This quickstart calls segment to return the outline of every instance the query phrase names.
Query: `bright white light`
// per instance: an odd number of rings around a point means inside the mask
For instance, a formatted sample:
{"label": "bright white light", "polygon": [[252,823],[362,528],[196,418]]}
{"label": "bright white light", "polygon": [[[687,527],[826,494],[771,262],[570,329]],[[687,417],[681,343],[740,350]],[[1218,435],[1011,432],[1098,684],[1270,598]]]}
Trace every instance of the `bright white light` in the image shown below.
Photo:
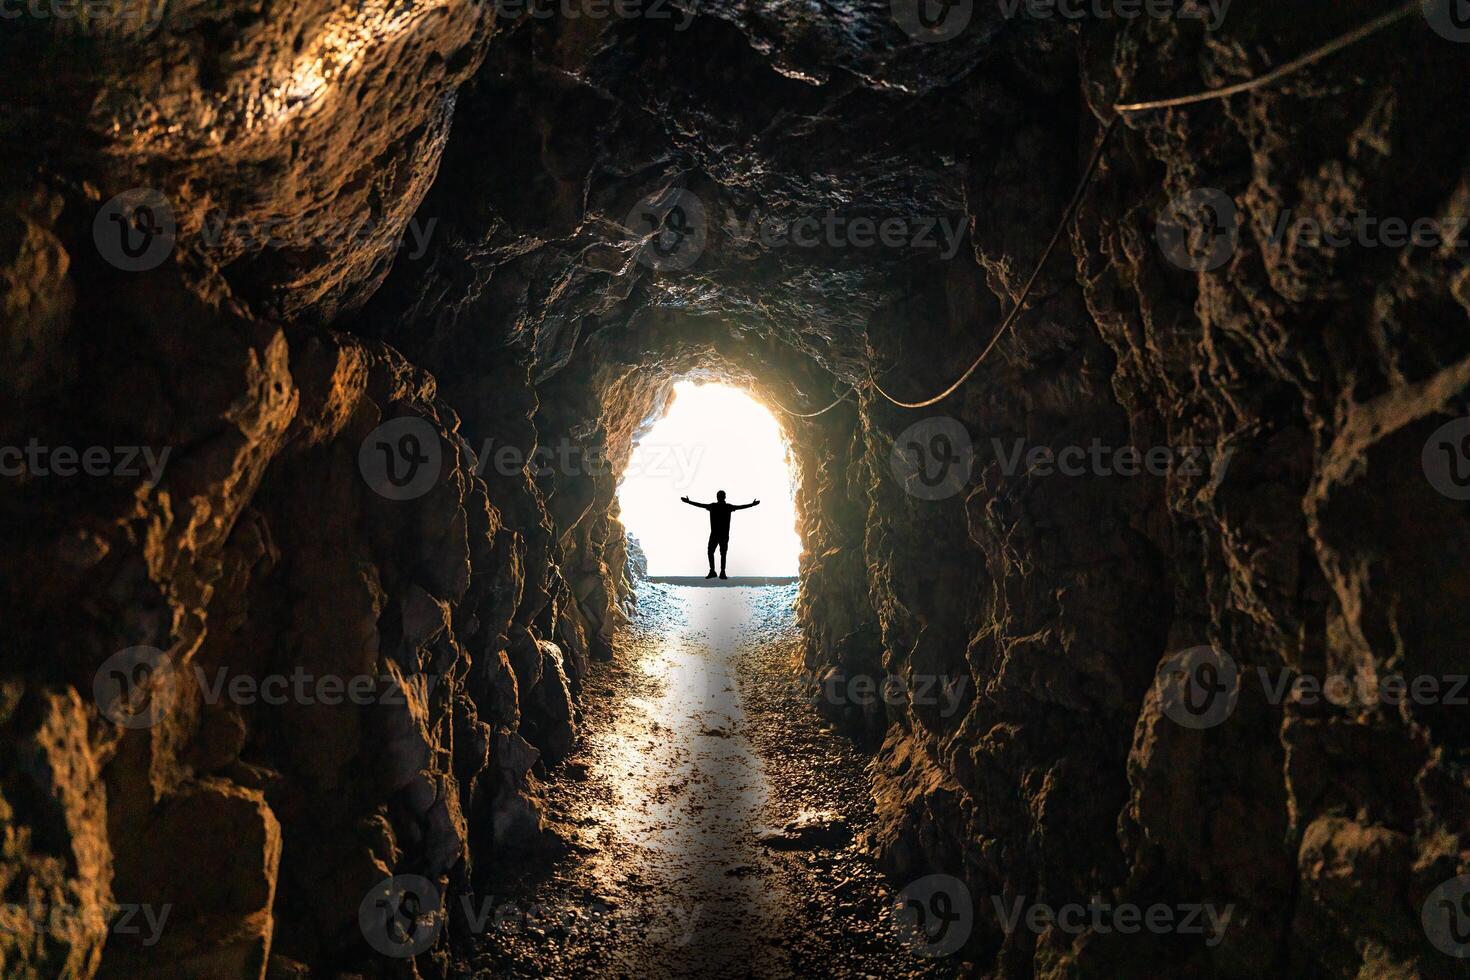
{"label": "bright white light", "polygon": [[747,504],[758,497],[761,505],[732,514],[727,572],[732,576],[796,576],[801,545],[796,530],[792,480],[780,427],[769,411],[740,390],[722,385],[678,382],[672,407],[635,446],[618,493],[622,522],[644,549],[653,576],[705,575],[709,512],[682,503],[681,495],[705,504],[714,501],[718,490],[726,490],[728,504]]}

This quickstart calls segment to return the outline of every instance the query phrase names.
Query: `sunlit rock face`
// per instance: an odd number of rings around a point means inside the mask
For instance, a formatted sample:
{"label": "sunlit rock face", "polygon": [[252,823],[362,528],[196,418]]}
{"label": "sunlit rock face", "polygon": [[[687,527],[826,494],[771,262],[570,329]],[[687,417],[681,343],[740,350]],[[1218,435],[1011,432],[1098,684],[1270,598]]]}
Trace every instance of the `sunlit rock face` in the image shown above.
{"label": "sunlit rock face", "polygon": [[[1273,695],[1283,669],[1352,680],[1466,673],[1465,509],[1424,477],[1425,440],[1467,408],[1470,278],[1464,247],[1336,247],[1290,231],[1296,218],[1455,216],[1468,206],[1465,51],[1413,19],[1268,92],[1122,123],[1025,315],[965,387],[932,410],[899,410],[865,386],[870,370],[900,399],[930,396],[958,375],[1013,304],[1064,208],[1111,103],[1239,81],[1378,13],[1356,2],[1308,18],[1286,5],[1237,5],[1209,38],[1199,20],[1010,20],[979,4],[965,33],[941,44],[912,40],[887,5],[708,4],[630,20],[508,18],[467,0],[429,5],[170,6],[140,23],[20,20],[0,40],[8,72],[0,201],[0,307],[5,318],[0,444],[168,449],[163,467],[91,479],[5,475],[0,596],[11,645],[0,676],[0,876],[6,899],[69,908],[172,902],[183,910],[159,947],[137,948],[92,917],[38,916],[0,934],[6,976],[127,975],[142,961],[192,976],[386,969],[358,929],[359,904],[387,874],[423,876],[448,908],[511,853],[557,853],[537,802],[576,738],[581,681],[630,608],[615,473],[680,376],[718,378],[800,412],[860,389],[814,421],[788,417],[806,549],[800,607],[813,690],[890,678],[907,697],[863,705],[818,694],[817,705],[872,750],[881,829],[867,843],[901,883],[938,870],[963,876],[976,900],[970,959],[999,975],[1434,975],[1444,967],[1416,919],[1430,890],[1465,869],[1467,714],[1451,705],[1339,704]],[[1235,908],[1221,942],[1003,929],[995,909],[1022,897],[1085,903],[1095,896],[1134,903],[1208,901]],[[1231,718],[1201,731],[1178,725],[1152,682],[1167,655],[1204,644],[1230,655],[1242,678]],[[1208,269],[1186,268],[1157,228],[1169,201],[1204,187],[1224,193],[1237,215],[1233,242]],[[142,272],[121,268],[98,208],[128,188],[153,188],[176,225],[173,248]],[[242,704],[206,696],[218,672],[372,678],[365,704]],[[94,681],[111,656],[154,648],[184,680],[155,690],[146,724],[125,726],[100,710]],[[892,459],[941,415],[969,437],[974,461],[955,486],[919,492]],[[1141,475],[1028,473],[1027,451],[1167,446],[1171,464]],[[433,478],[412,495],[384,482],[373,451],[395,419]],[[392,967],[404,975],[449,975],[466,924],[450,914],[432,947]],[[677,190],[705,214],[691,254],[657,231]],[[897,220],[895,244],[853,242],[857,219]],[[796,223],[831,216],[845,232],[793,242]]]}

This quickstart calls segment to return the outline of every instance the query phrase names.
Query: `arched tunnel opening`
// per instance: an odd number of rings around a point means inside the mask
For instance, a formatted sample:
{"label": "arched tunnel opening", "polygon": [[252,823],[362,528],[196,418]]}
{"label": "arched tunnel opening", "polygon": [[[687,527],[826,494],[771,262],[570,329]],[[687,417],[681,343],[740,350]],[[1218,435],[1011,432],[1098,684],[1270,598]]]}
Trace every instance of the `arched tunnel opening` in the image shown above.
{"label": "arched tunnel opening", "polygon": [[[90,978],[1100,976],[1457,976],[1470,946],[1470,738],[1467,637],[1470,136],[1454,111],[1470,94],[1464,17],[1449,0],[1347,1],[1317,11],[1256,1],[1060,4],[647,2],[173,4],[39,1],[0,7],[0,324],[0,623],[0,976]],[[707,539],[718,490],[734,505],[728,579],[706,578]],[[681,407],[708,400],[703,422],[668,439]],[[665,476],[641,483],[665,437]]]}
{"label": "arched tunnel opening", "polygon": [[[639,556],[630,555],[630,568],[652,578],[713,578],[716,571],[732,570],[734,580],[796,579],[799,569],[801,546],[795,509],[795,476],[790,466],[788,442],[772,412],[741,390],[718,383],[698,383],[686,378],[675,384],[673,405],[635,435],[626,469],[618,476],[618,516]],[[727,496],[730,505],[748,511],[759,505],[765,509],[740,518],[733,553],[708,550],[721,542],[715,526],[728,527],[732,515],[694,515],[676,505],[681,502],[705,509]]]}

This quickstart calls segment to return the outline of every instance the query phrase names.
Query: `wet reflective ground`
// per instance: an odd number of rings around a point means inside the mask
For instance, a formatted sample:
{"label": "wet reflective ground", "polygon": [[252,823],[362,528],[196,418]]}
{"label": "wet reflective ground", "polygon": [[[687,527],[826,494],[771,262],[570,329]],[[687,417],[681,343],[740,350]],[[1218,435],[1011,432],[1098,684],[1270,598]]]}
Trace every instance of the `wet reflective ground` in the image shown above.
{"label": "wet reflective ground", "polygon": [[[551,867],[509,869],[488,901],[493,914],[474,967],[484,976],[730,977],[949,975],[963,964],[922,958],[893,925],[888,909],[889,889],[861,851],[861,832],[872,819],[862,756],[824,726],[790,681],[800,669],[792,607],[796,586],[716,588],[645,584],[639,594],[639,617],[620,640],[614,663],[597,665],[586,682],[581,745],[548,786],[548,812],[571,852]],[[771,834],[796,818],[818,829],[811,839],[794,841]]]}

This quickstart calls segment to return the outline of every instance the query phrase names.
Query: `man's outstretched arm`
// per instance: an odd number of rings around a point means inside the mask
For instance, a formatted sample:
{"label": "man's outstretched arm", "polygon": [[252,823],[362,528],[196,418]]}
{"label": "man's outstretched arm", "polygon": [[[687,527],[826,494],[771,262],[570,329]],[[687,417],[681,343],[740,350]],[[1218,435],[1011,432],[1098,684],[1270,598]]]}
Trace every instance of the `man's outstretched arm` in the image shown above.
{"label": "man's outstretched arm", "polygon": [[710,505],[705,503],[701,503],[693,501],[688,496],[684,496],[679,499],[688,504],[704,509],[708,509]]}
{"label": "man's outstretched arm", "polygon": [[755,499],[752,503],[744,505],[735,505],[732,509],[736,510],[752,508],[760,503],[759,499]]}

